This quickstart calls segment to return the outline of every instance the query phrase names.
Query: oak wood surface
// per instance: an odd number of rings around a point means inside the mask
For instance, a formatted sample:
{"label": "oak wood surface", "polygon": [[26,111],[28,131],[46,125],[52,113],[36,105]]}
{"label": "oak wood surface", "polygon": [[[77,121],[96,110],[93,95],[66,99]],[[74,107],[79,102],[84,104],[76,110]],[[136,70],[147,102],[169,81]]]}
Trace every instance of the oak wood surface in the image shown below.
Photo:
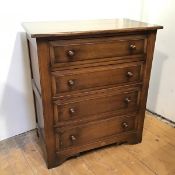
{"label": "oak wood surface", "polygon": [[23,23],[23,26],[27,32],[30,37],[37,37],[35,38],[44,37],[67,36],[77,35],[92,34],[96,34],[115,33],[143,31],[154,30],[163,28],[162,26],[145,23],[128,19],[100,19],[102,20],[98,20],[68,21],[47,22],[29,22]]}
{"label": "oak wood surface", "polygon": [[153,31],[148,34],[147,43],[147,52],[146,61],[144,67],[143,84],[141,93],[140,102],[141,107],[138,116],[139,116],[138,119],[138,136],[137,136],[140,141],[142,140],[142,134],[144,122],[144,115],[146,107],[147,98],[149,85],[150,78],[152,65],[154,50],[156,38],[156,35],[157,31]]}
{"label": "oak wood surface", "polygon": [[115,145],[83,154],[79,157],[70,159],[63,164],[55,168],[48,170],[46,166],[38,140],[37,136],[35,131],[28,132],[6,140],[0,142],[0,174],[3,175],[99,175],[97,174],[106,175],[110,174],[113,175],[119,174],[122,175],[133,175],[137,174],[146,175],[175,175],[175,166],[174,168],[175,160],[174,158],[175,154],[175,128],[169,125],[154,117],[150,114],[146,113],[145,123],[143,135],[143,139],[142,143],[135,145],[125,145],[117,146]]}
{"label": "oak wood surface", "polygon": [[144,54],[146,45],[145,38],[147,38],[143,35],[132,35],[130,36],[116,37],[112,37],[84,39],[62,40],[54,41],[50,42],[50,46],[51,58],[52,64],[69,62],[82,61],[96,59],[100,59],[114,57],[118,57],[122,56],[133,55]]}
{"label": "oak wood surface", "polygon": [[53,119],[54,121],[53,114],[53,106],[51,102],[51,86],[48,84],[51,84],[51,80],[50,73],[48,69],[49,59],[49,52],[47,43],[41,41],[37,43],[38,56],[39,68],[40,75],[41,91],[41,96],[43,108],[42,114],[43,113],[44,122],[43,125],[44,125],[42,129],[44,130],[44,138],[43,142],[45,143],[46,153],[45,155],[47,164],[49,168],[50,167],[55,163],[55,139],[53,139],[55,136],[55,134],[52,128],[53,128]]}
{"label": "oak wood surface", "polygon": [[140,81],[142,81],[143,69],[143,62],[130,62],[132,63],[114,65],[110,65],[95,67],[91,67],[82,69],[62,71],[56,71],[52,73],[53,77],[52,79],[53,95],[58,96],[62,94],[60,93],[68,92],[70,93],[74,91],[80,90],[84,90],[88,91],[89,88],[93,88],[98,87],[102,88],[105,86],[114,85],[118,85],[126,83],[136,83]]}
{"label": "oak wood surface", "polygon": [[[24,25],[27,32],[31,63],[36,112],[39,129],[39,138],[44,148],[46,160],[48,168],[52,168],[62,163],[68,158],[78,153],[111,144],[117,142],[127,142],[131,144],[135,144],[141,142],[148,88],[153,57],[154,47],[157,29],[162,28],[161,26],[150,25],[140,22],[125,19],[123,20],[100,20],[68,23],[64,22],[56,23],[54,27],[51,23],[28,23]],[[127,120],[125,116],[132,116],[136,116]],[[72,143],[77,143],[71,147],[70,138]],[[126,130],[121,130],[121,124]],[[53,31],[49,30],[51,26]],[[52,32],[57,29],[56,33]]]}
{"label": "oak wood surface", "polygon": [[58,101],[55,102],[55,112],[54,110],[55,116],[55,122],[59,124],[62,122],[70,121],[75,120],[82,120],[89,117],[93,117],[93,115],[98,115],[102,117],[104,113],[108,113],[120,111],[121,114],[127,114],[129,110],[130,111],[132,110],[133,111],[138,109],[139,105],[139,88],[137,87],[138,88],[132,90],[123,92],[113,91],[113,93],[111,93],[99,95],[93,96],[95,95],[89,95],[87,99],[79,98],[75,101],[69,101],[69,100],[64,102]]}
{"label": "oak wood surface", "polygon": [[79,68],[85,68],[98,66],[111,65],[130,62],[135,62],[144,61],[146,58],[146,52],[145,54],[131,55],[124,56],[120,57],[115,57],[105,58],[95,59],[80,61],[72,61],[64,63],[58,63],[52,64],[51,62],[50,68],[51,72],[52,72],[60,70],[73,70],[78,67]]}
{"label": "oak wood surface", "polygon": [[59,138],[60,136],[60,148],[62,149],[66,149],[66,148],[75,146],[80,145],[84,145],[88,143],[93,142],[97,140],[101,140],[101,138],[106,137],[106,138],[110,136],[125,132],[134,130],[135,128],[135,117],[131,116],[124,116],[122,117],[115,117],[107,119],[102,120],[99,122],[100,121],[91,122],[82,126],[68,128],[58,129],[58,131],[56,132],[60,133]]}

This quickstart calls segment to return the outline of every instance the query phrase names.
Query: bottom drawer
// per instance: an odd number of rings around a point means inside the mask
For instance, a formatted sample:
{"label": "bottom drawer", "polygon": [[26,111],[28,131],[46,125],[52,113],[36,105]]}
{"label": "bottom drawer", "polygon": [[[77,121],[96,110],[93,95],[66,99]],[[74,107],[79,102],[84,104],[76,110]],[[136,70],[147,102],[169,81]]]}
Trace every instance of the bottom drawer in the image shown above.
{"label": "bottom drawer", "polygon": [[119,117],[116,117],[110,118],[103,120],[93,122],[79,126],[75,127],[57,128],[58,137],[57,142],[57,144],[60,149],[64,149],[75,146],[84,145],[91,142],[98,140],[117,134],[128,131],[134,130],[135,126],[135,116],[123,116]]}

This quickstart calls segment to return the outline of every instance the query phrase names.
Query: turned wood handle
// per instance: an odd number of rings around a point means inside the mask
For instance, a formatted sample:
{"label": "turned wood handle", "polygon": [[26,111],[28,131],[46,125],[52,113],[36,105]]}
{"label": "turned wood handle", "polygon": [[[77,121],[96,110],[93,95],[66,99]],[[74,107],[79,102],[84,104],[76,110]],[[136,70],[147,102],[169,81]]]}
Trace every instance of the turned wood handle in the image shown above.
{"label": "turned wood handle", "polygon": [[136,50],[136,45],[135,44],[131,44],[130,47],[130,49],[135,50]]}
{"label": "turned wood handle", "polygon": [[67,53],[67,54],[69,57],[73,57],[75,54],[76,53],[72,50],[69,50]]}
{"label": "turned wood handle", "polygon": [[70,88],[71,87],[75,85],[75,81],[73,80],[68,80],[68,84]]}
{"label": "turned wood handle", "polygon": [[132,76],[133,78],[133,73],[129,71],[127,73],[127,77],[131,78]]}
{"label": "turned wood handle", "polygon": [[76,141],[77,140],[75,136],[73,135],[70,136],[71,141]]}
{"label": "turned wood handle", "polygon": [[122,125],[123,128],[127,128],[128,127],[128,123],[127,122],[123,122]]}
{"label": "turned wood handle", "polygon": [[131,99],[127,97],[126,99],[125,97],[125,103],[128,104],[131,102]]}
{"label": "turned wood handle", "polygon": [[69,110],[70,114],[75,114],[75,109],[74,108],[70,108]]}

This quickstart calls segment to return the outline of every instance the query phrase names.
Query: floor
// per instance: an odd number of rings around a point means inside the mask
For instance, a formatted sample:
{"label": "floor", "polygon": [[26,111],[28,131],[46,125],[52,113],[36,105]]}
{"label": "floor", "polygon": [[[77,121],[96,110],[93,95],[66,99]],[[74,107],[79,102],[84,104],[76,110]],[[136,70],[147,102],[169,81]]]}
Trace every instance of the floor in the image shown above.
{"label": "floor", "polygon": [[0,175],[175,175],[175,130],[172,126],[165,123],[154,117],[150,114],[146,112],[146,117],[143,136],[143,141],[141,144],[133,145],[126,145],[116,146],[116,145],[93,151],[84,154],[77,158],[70,159],[59,167],[49,170],[47,169],[43,159],[41,150],[39,146],[35,131],[31,131],[9,139],[0,142]]}

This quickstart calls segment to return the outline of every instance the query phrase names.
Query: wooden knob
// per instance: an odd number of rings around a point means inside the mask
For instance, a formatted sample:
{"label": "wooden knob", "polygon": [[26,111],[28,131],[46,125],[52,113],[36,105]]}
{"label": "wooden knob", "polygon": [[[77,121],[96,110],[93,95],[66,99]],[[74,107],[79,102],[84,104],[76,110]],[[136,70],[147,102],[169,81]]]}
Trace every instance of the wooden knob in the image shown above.
{"label": "wooden knob", "polygon": [[74,108],[70,108],[69,110],[70,114],[75,114],[75,109]]}
{"label": "wooden knob", "polygon": [[127,128],[128,127],[128,123],[127,122],[123,122],[122,125],[123,128]]}
{"label": "wooden knob", "polygon": [[128,104],[131,102],[131,99],[127,98],[125,98],[125,103]]}
{"label": "wooden knob", "polygon": [[135,50],[136,49],[136,45],[132,44],[130,45],[130,49]]}
{"label": "wooden knob", "polygon": [[75,86],[73,85],[75,84],[74,80],[68,80],[68,83],[69,87]]}
{"label": "wooden knob", "polygon": [[67,54],[69,57],[73,57],[75,54],[76,53],[72,50],[69,50],[67,53]]}
{"label": "wooden knob", "polygon": [[76,137],[73,135],[70,136],[71,141],[76,141]]}
{"label": "wooden knob", "polygon": [[127,71],[127,77],[131,78],[132,76],[133,78],[133,73],[129,71],[128,73]]}

